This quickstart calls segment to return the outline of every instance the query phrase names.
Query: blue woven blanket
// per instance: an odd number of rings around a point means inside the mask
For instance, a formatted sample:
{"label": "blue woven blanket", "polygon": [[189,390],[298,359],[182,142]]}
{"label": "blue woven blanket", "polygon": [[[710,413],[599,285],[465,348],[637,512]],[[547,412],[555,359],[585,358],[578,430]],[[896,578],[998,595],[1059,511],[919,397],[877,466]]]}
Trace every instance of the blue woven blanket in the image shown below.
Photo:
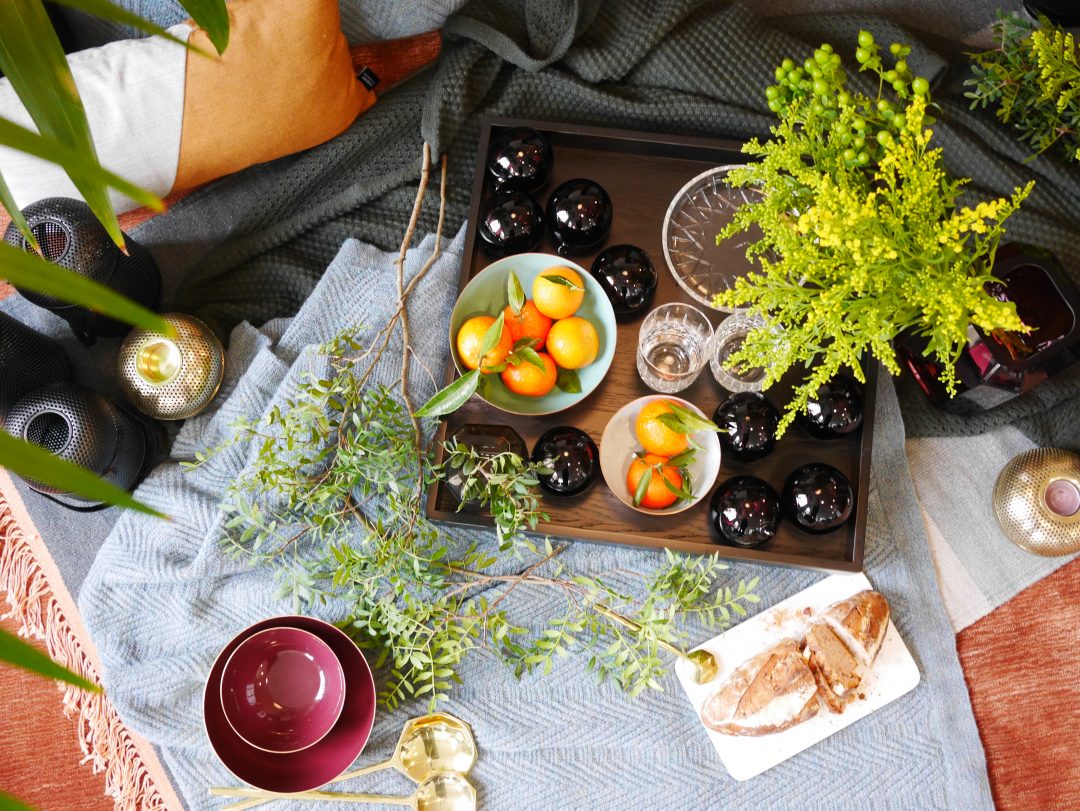
{"label": "blue woven blanket", "polygon": [[[984,759],[948,622],[943,612],[903,451],[904,433],[893,388],[887,377],[879,388],[868,520],[866,573],[893,605],[894,621],[921,669],[922,681],[915,691],[755,779],[740,784],[727,776],[673,675],[663,681],[664,690],[630,699],[611,686],[597,686],[582,657],[560,660],[550,676],[516,679],[494,657],[480,652],[462,668],[463,683],[446,708],[472,724],[482,754],[473,775],[485,810],[770,808],[785,809],[992,809]],[[217,507],[226,484],[249,465],[255,449],[240,444],[191,474],[170,463],[162,466],[139,488],[138,497],[174,517],[171,524],[125,513],[103,546],[81,591],[80,610],[101,654],[108,693],[125,721],[158,746],[189,808],[212,809],[225,803],[207,796],[208,786],[236,784],[212,754],[201,723],[201,693],[214,656],[229,639],[250,622],[292,611],[278,600],[268,568],[251,568],[225,555],[220,546],[223,516]],[[259,331],[242,324],[232,333],[226,385],[214,412],[186,422],[174,449],[174,458],[186,458],[225,439],[236,417],[259,417],[290,394],[305,373],[326,371],[315,347],[349,324],[378,330],[395,298],[391,254],[348,240],[306,303],[291,321],[274,321]],[[427,366],[440,370],[446,359],[446,331],[464,241],[460,233],[414,294],[410,307],[414,347]],[[571,569],[592,573],[653,569],[661,559],[657,552],[576,543],[562,558]],[[739,564],[733,577],[762,576],[763,608],[820,579],[816,573]],[[379,713],[363,764],[389,757],[404,720],[427,709],[418,703]],[[556,611],[560,595],[515,591],[515,613],[527,619]],[[348,789],[409,793],[413,786],[398,774],[385,774],[344,784]],[[398,353],[385,354],[373,381],[391,384],[399,378]],[[412,383],[417,403],[433,393],[432,381],[417,363]],[[413,275],[432,250],[430,235],[409,256],[406,272]],[[489,533],[479,533],[483,544],[494,544]],[[332,605],[323,616],[339,620]]]}

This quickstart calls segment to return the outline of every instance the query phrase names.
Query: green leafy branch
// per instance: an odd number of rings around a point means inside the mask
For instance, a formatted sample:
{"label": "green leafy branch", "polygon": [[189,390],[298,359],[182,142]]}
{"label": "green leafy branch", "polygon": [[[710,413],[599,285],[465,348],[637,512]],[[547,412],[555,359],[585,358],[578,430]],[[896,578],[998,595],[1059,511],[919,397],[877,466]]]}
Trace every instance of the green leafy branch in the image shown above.
{"label": "green leafy branch", "polygon": [[1070,160],[1080,160],[1080,61],[1073,35],[1054,25],[1043,16],[1038,23],[1010,14],[1000,14],[992,29],[998,46],[992,50],[971,54],[973,76],[965,84],[972,89],[965,94],[973,108],[994,107],[998,118],[1016,129],[1021,140],[1031,145],[1037,156],[1059,143]]}
{"label": "green leafy branch", "polygon": [[780,435],[819,387],[845,368],[863,382],[862,361],[871,354],[893,374],[901,373],[892,342],[905,331],[926,339],[926,353],[942,363],[944,386],[955,392],[955,362],[966,343],[971,323],[985,331],[1024,331],[1013,304],[995,299],[986,288],[1005,222],[1031,190],[1030,184],[1011,196],[962,208],[958,203],[965,181],[949,177],[942,166],[940,149],[930,148],[928,83],[906,68],[907,48],[895,42],[890,48],[895,65],[887,70],[872,35],[861,31],[856,58],[862,69],[878,77],[877,96],[849,90],[839,56],[824,44],[800,68],[787,59],[776,72],[781,83],[766,94],[780,118],[767,143],[751,140],[743,151],[758,159],[727,173],[730,185],[757,189],[761,198],[740,208],[717,242],[757,226],[763,235],[746,250],[758,267],[716,300],[726,307],[746,307],[766,320],[726,362],[728,368],[762,367],[767,388],[793,367],[807,369],[777,428]]}
{"label": "green leafy branch", "polygon": [[[667,664],[660,658],[659,641],[680,644],[688,634],[678,621],[685,615],[709,627],[724,626],[756,599],[751,582],[734,591],[715,588],[723,565],[710,556],[686,560],[669,554],[664,565],[648,577],[635,576],[619,589],[604,579],[570,573],[557,558],[563,549],[527,536],[544,517],[535,486],[540,469],[510,451],[487,457],[460,445],[450,444],[445,464],[435,465],[430,448],[418,441],[399,393],[387,387],[367,385],[368,371],[379,356],[344,335],[326,347],[331,373],[324,379],[310,378],[298,386],[295,394],[258,421],[238,424],[228,443],[199,456],[190,467],[198,467],[235,442],[255,444],[255,464],[228,486],[225,546],[235,554],[275,569],[282,592],[299,608],[319,601],[340,605],[347,618],[343,624],[361,646],[376,653],[374,660],[385,676],[379,699],[389,707],[421,697],[433,706],[449,697],[464,657],[486,649],[519,674],[549,672],[557,659],[584,650],[601,678],[612,677],[630,693],[657,686]],[[426,519],[423,488],[456,473],[461,475],[466,500],[476,499],[491,515],[499,531],[499,548],[490,550]],[[563,594],[566,608],[532,629],[513,618],[511,597],[517,590],[540,588]],[[598,601],[634,616],[643,630],[631,633],[592,608]],[[526,563],[520,571],[504,571],[513,559]]]}

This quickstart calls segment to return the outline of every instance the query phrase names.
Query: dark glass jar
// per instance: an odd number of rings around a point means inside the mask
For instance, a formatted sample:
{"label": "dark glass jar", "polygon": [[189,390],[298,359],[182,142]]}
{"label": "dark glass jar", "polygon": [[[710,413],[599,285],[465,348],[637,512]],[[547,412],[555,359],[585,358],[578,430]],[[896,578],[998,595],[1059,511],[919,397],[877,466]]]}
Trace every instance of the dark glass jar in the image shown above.
{"label": "dark glass jar", "polygon": [[495,183],[497,189],[524,192],[536,192],[543,188],[549,181],[554,161],[553,151],[547,138],[536,130],[526,127],[515,127],[503,131],[493,140],[489,149],[487,167]]}
{"label": "dark glass jar", "polygon": [[591,274],[598,282],[612,304],[617,322],[624,323],[632,320],[649,308],[655,294],[658,282],[657,272],[647,252],[633,245],[621,244],[605,249],[594,261],[590,270]]}
{"label": "dark glass jar", "polygon": [[[528,456],[526,443],[514,429],[506,425],[486,424],[466,424],[453,433],[451,439],[464,447],[475,450],[481,457],[490,459],[501,453],[512,452],[524,459]],[[479,512],[483,506],[477,499],[462,499],[465,480],[460,470],[450,470],[445,481],[447,488],[459,503],[459,511]]]}
{"label": "dark glass jar", "polygon": [[775,537],[781,518],[780,498],[770,484],[754,476],[736,476],[722,483],[715,491],[710,502],[710,523],[722,539],[737,546],[752,547],[766,543]]}
{"label": "dark glass jar", "polygon": [[858,431],[863,421],[863,396],[862,387],[853,379],[845,375],[836,375],[833,379],[821,386],[815,395],[809,398],[806,408],[797,415],[797,423],[812,436],[823,440],[842,438]]}
{"label": "dark glass jar", "polygon": [[[1007,332],[985,333],[974,326],[969,327],[969,341],[955,366],[957,382],[957,405],[990,408],[1029,390],[1080,358],[1080,294],[1067,278],[1055,257],[1049,251],[1018,243],[1008,243],[998,250],[992,273],[998,281],[988,283],[986,290],[1000,300],[1014,302],[1020,319],[1033,330],[1027,333]],[[925,395],[935,404],[948,407],[951,399],[942,380],[943,368],[936,358],[926,357],[926,340],[910,333],[897,338],[895,347],[902,367],[911,375]]]}
{"label": "dark glass jar", "polygon": [[583,494],[596,482],[600,475],[599,450],[596,444],[586,432],[573,426],[560,426],[548,430],[538,438],[532,452],[532,462],[549,469],[551,473],[538,475],[540,487],[547,494],[562,497],[570,497]]}
{"label": "dark glass jar", "polygon": [[787,478],[782,496],[782,501],[785,517],[798,528],[810,533],[821,534],[837,529],[850,519],[854,506],[854,494],[849,481],[843,473],[830,465],[822,463],[809,463],[798,468]]}
{"label": "dark glass jar", "polygon": [[482,208],[478,225],[478,230],[485,251],[492,256],[499,257],[532,251],[539,245],[544,233],[544,214],[540,205],[530,195],[520,192],[499,192]]}
{"label": "dark glass jar", "polygon": [[582,178],[576,178],[565,182],[558,186],[549,198],[546,211],[547,222],[558,253],[564,256],[579,253],[586,253],[601,243],[607,235],[613,218],[613,209],[610,197],[604,188],[594,181]]}
{"label": "dark glass jar", "polygon": [[731,395],[717,407],[713,419],[718,427],[718,434],[723,454],[744,462],[754,461],[763,458],[772,452],[776,444],[775,436],[780,417],[778,410],[765,396],[757,392],[742,392]]}

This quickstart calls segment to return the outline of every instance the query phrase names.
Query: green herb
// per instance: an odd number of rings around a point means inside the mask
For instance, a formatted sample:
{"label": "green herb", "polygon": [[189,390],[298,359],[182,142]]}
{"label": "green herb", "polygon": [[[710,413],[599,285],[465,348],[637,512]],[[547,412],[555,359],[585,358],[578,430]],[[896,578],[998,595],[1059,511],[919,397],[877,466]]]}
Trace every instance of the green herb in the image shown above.
{"label": "green herb", "polygon": [[715,423],[672,401],[666,401],[672,413],[661,413],[657,418],[664,426],[679,434],[690,434],[701,431],[715,431],[719,430]]}
{"label": "green herb", "polygon": [[512,452],[503,452],[488,457],[474,449],[452,440],[445,445],[446,455],[439,475],[447,479],[456,472],[461,478],[461,505],[472,501],[485,505],[493,519],[502,550],[511,549],[515,539],[519,538],[527,531],[534,531],[539,521],[548,521],[548,515],[540,509],[540,499],[536,490],[539,475],[550,475],[551,469],[545,465],[532,463]]}
{"label": "green herb", "polygon": [[583,291],[584,287],[580,286],[564,276],[556,274],[546,274],[541,277],[555,284],[566,287],[574,291]]}
{"label": "green herb", "polygon": [[[633,694],[660,686],[659,679],[669,665],[656,643],[684,644],[688,637],[681,618],[722,627],[756,601],[754,580],[733,590],[716,586],[724,565],[710,555],[685,559],[669,553],[661,566],[646,576],[615,572],[602,578],[568,572],[558,557],[563,548],[527,536],[544,518],[535,483],[545,469],[508,452],[489,457],[451,443],[445,464],[434,465],[432,450],[423,443],[400,391],[368,383],[381,349],[362,348],[346,333],[323,348],[333,370],[326,378],[303,381],[293,396],[257,422],[241,422],[226,445],[198,455],[194,467],[233,443],[257,441],[257,458],[225,492],[225,548],[254,564],[274,567],[283,595],[292,599],[297,610],[314,603],[335,603],[346,618],[342,624],[362,648],[372,650],[381,685],[380,700],[391,709],[407,699],[424,698],[433,707],[449,697],[463,659],[475,650],[490,649],[516,673],[550,673],[557,659],[575,652],[589,656],[589,668]],[[498,527],[499,549],[485,549],[464,533],[434,524],[424,514],[427,486],[460,470],[467,499],[478,499]],[[554,589],[568,598],[555,615],[527,624],[512,615],[515,590]],[[633,633],[592,608],[597,603],[613,606],[643,626]],[[507,572],[507,563],[521,559],[520,566]]]}
{"label": "green herb", "polygon": [[558,367],[557,371],[556,386],[562,391],[573,394],[582,392],[582,388],[579,375],[576,370]]}
{"label": "green herb", "polygon": [[520,314],[525,304],[526,299],[525,294],[519,279],[512,270],[508,275],[507,284],[507,294],[509,306],[514,314]]}
{"label": "green herb", "polygon": [[788,404],[778,427],[779,436],[820,386],[845,367],[863,381],[862,361],[869,352],[893,374],[901,373],[891,342],[907,329],[928,341],[926,353],[942,363],[945,388],[955,392],[955,361],[966,344],[971,323],[986,331],[1024,331],[1013,304],[999,301],[985,291],[1005,221],[1030,191],[1030,184],[1010,197],[961,208],[957,203],[965,181],[949,177],[942,166],[940,150],[930,148],[927,80],[912,75],[906,64],[907,47],[895,42],[889,49],[895,64],[887,70],[871,34],[863,31],[856,54],[861,69],[878,78],[876,96],[850,90],[838,55],[825,44],[800,66],[786,59],[776,72],[779,83],[765,92],[779,119],[770,142],[749,141],[743,151],[758,159],[728,173],[729,184],[757,189],[761,200],[742,206],[717,242],[757,226],[763,235],[747,249],[747,256],[760,266],[715,300],[723,306],[748,308],[769,323],[751,332],[742,347],[727,359],[728,368],[762,367],[768,388],[795,365],[809,370]]}
{"label": "green herb", "polygon": [[499,315],[486,331],[481,344],[480,357],[480,365],[482,369],[488,369],[484,362],[488,354],[501,342],[505,325],[505,311],[500,311]]}
{"label": "green herb", "polygon": [[991,51],[971,54],[973,77],[965,83],[972,90],[964,95],[972,100],[972,108],[994,107],[1000,121],[1014,125],[1020,138],[1041,154],[1059,142],[1068,158],[1080,161],[1080,64],[1073,35],[1054,25],[1043,16],[1038,23],[1013,15],[1001,14],[992,29],[999,46]]}
{"label": "green herb", "polygon": [[477,390],[483,376],[479,370],[472,370],[459,378],[443,389],[439,391],[422,407],[416,413],[416,417],[438,417],[454,412],[463,405]]}

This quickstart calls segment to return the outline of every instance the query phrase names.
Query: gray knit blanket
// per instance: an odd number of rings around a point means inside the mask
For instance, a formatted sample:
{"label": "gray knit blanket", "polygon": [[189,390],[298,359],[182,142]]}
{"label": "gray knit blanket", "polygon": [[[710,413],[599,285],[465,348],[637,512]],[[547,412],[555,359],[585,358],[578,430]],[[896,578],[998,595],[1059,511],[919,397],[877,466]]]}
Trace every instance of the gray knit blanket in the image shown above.
{"label": "gray knit blanket", "polygon": [[[133,234],[152,248],[166,274],[168,309],[192,312],[231,333],[229,382],[215,412],[186,424],[173,454],[182,459],[212,444],[235,414],[260,415],[289,393],[299,375],[323,363],[311,348],[348,324],[369,324],[385,313],[391,274],[387,251],[399,243],[415,192],[422,141],[449,155],[448,233],[464,222],[480,121],[487,114],[738,138],[765,135],[771,121],[762,92],[779,60],[828,40],[848,51],[859,28],[868,26],[880,41],[910,41],[912,69],[936,78],[937,138],[952,172],[974,178],[971,195],[1001,195],[1034,177],[1039,181],[1009,235],[1051,248],[1075,271],[1073,235],[1080,226],[1080,171],[1045,158],[1025,164],[1026,150],[987,114],[970,114],[962,95],[959,47],[941,41],[930,48],[894,23],[865,18],[823,15],[763,22],[747,9],[697,0],[602,2],[591,0],[477,0],[459,9],[444,25],[446,46],[437,66],[389,93],[347,132],[324,147],[246,171],[198,191]],[[492,659],[474,658],[450,708],[474,725],[483,754],[476,775],[485,808],[696,808],[742,806],[773,808],[990,808],[984,763],[949,628],[942,611],[903,452],[905,425],[908,436],[981,433],[1011,423],[1043,443],[1075,445],[1080,371],[1074,370],[987,414],[958,417],[931,409],[902,386],[899,403],[889,380],[881,382],[868,529],[867,574],[891,599],[899,628],[924,674],[918,690],[761,777],[741,785],[726,777],[674,680],[634,701],[594,684],[578,659],[562,663],[549,678],[517,682]],[[192,477],[164,464],[138,492],[176,518],[170,526],[125,514],[106,540],[79,597],[86,622],[102,653],[108,689],[123,718],[157,745],[191,808],[212,808],[204,788],[229,781],[204,741],[198,698],[213,655],[235,631],[252,621],[290,609],[275,601],[266,570],[249,570],[221,554],[218,500],[226,482],[246,467],[250,449],[238,448]],[[436,369],[446,356],[442,336],[459,261],[452,247],[424,284],[414,336]],[[653,553],[576,544],[567,562],[586,572],[649,568],[657,563]],[[740,566],[736,576],[762,575],[765,606],[815,581],[814,574]],[[402,721],[421,707],[380,714],[365,763],[388,755]],[[439,13],[439,2],[398,6],[403,24]],[[429,205],[421,218],[419,234],[434,232],[435,212]],[[406,786],[388,779],[363,784],[404,794]],[[551,610],[540,597],[530,596],[526,613]],[[431,382],[417,379],[414,399],[422,401]],[[409,258],[413,271],[431,242]],[[380,374],[397,378],[390,360]]]}
{"label": "gray knit blanket", "polygon": [[[759,777],[740,783],[728,777],[673,673],[662,681],[663,690],[630,699],[586,670],[587,655],[560,660],[550,676],[517,679],[493,654],[481,651],[467,659],[446,708],[472,725],[482,754],[473,775],[484,809],[503,811],[574,811],[587,808],[649,811],[721,808],[837,809],[992,809],[985,762],[914,498],[903,446],[904,432],[892,386],[885,380],[879,387],[867,527],[866,573],[892,604],[894,621],[919,665],[923,680],[915,691]],[[258,443],[235,446],[192,473],[162,464],[139,489],[138,497],[173,517],[169,524],[126,512],[104,544],[81,590],[80,610],[100,653],[109,696],[124,720],[158,747],[179,791],[192,810],[221,807],[206,794],[207,786],[236,784],[212,753],[202,727],[202,693],[212,661],[226,642],[248,624],[292,610],[278,599],[272,573],[265,565],[252,568],[223,554],[221,496],[226,484],[251,465]],[[327,364],[316,348],[344,327],[359,326],[361,341],[384,323],[396,298],[392,254],[349,240],[294,319],[257,330],[242,324],[231,333],[227,383],[215,412],[187,421],[177,440],[173,456],[184,459],[227,438],[236,417],[257,418],[289,397],[306,374],[327,375]],[[446,359],[445,331],[456,288],[463,234],[458,235],[409,301],[415,354],[439,368]],[[579,542],[559,556],[570,571],[608,577],[617,572],[649,572],[664,559],[658,552]],[[821,579],[820,573],[739,564],[729,575],[735,579],[760,575],[763,608]],[[361,761],[370,764],[390,756],[404,720],[427,711],[422,701],[378,713],[374,733]],[[505,603],[523,621],[559,612],[562,594],[517,590]],[[407,794],[411,786],[401,775],[386,774],[345,783],[347,789]],[[371,382],[393,385],[400,377],[400,343],[385,354]],[[434,393],[432,379],[414,363],[410,386],[417,403]],[[432,252],[431,235],[410,254],[406,269],[410,278]],[[327,619],[342,619],[345,607],[328,604],[314,609]],[[469,533],[491,552],[497,549],[491,531]]]}

